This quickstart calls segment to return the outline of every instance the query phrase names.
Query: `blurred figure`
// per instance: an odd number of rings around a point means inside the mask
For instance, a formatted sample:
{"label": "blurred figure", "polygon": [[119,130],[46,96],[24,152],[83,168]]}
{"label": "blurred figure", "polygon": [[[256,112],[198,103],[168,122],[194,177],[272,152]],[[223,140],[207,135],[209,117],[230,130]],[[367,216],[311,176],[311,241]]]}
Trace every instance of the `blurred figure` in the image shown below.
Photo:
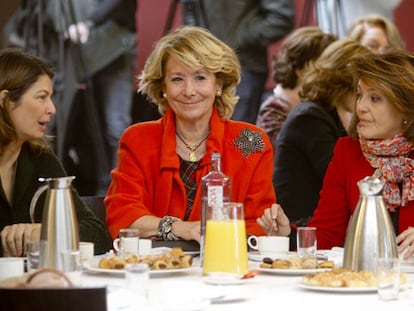
{"label": "blurred figure", "polygon": [[[97,184],[96,195],[105,195],[110,182],[110,170],[116,167],[118,143],[123,132],[131,123],[131,110],[133,98],[133,74],[135,69],[136,51],[135,43],[130,49],[125,51],[118,56],[114,58],[110,55],[113,59],[97,72],[92,73],[92,86],[93,94],[101,122],[105,145],[104,148],[108,157],[109,165],[107,169],[98,168],[97,173]],[[83,20],[69,26],[65,35],[74,43],[79,43],[84,44],[88,42],[90,33],[93,28],[103,24],[109,20],[132,33],[136,33],[136,22],[137,0],[98,0],[92,12]],[[108,38],[102,38],[102,40],[111,40],[110,33],[108,33]],[[105,156],[103,155],[97,154],[97,156]]]}
{"label": "blurred figure", "polygon": [[232,120],[240,120],[255,124],[264,89],[268,74],[268,56],[267,52],[269,45],[282,38],[293,29],[295,22],[295,12],[294,1],[290,0],[203,0],[209,28],[213,34],[231,46],[239,56],[242,68],[241,81],[237,88],[239,99],[232,116]]}
{"label": "blurred figure", "polygon": [[[39,198],[35,211],[35,217],[36,223],[31,223],[29,211],[31,199],[40,185],[38,181],[39,176],[45,178],[66,176],[66,172],[59,161],[48,146],[45,140],[46,129],[56,111],[55,107],[51,99],[53,93],[51,80],[54,74],[49,66],[42,60],[20,50],[11,48],[0,51],[0,181],[0,227],[1,235],[0,256],[22,256],[26,241],[40,238],[41,222],[45,198],[44,194]],[[73,190],[79,227],[80,241],[93,241],[97,254],[103,253],[109,249],[110,241],[106,228],[82,202],[75,189]]]}
{"label": "blurred figure", "polygon": [[375,53],[382,53],[390,49],[404,49],[404,44],[397,28],[394,24],[384,17],[374,14],[372,14],[355,21],[350,27],[346,35],[348,37],[355,40]]}
{"label": "blurred figure", "polygon": [[352,75],[348,65],[353,56],[370,52],[355,41],[350,39],[342,39],[332,43],[324,50],[319,58],[305,71],[300,94],[302,102],[291,111],[282,127],[277,140],[274,159],[275,167],[273,175],[273,183],[279,204],[281,204],[292,223],[301,226],[306,225],[318,203],[320,191],[326,170],[331,159],[337,139],[347,135],[347,129],[352,115],[355,101]]}
{"label": "blurred figure", "polygon": [[[368,176],[373,176],[386,181],[382,195],[388,208],[397,236],[396,240],[399,253],[405,253],[404,258],[414,257],[414,175],[412,174],[414,165],[414,102],[414,54],[402,50],[386,52],[382,55],[365,53],[357,56],[351,66],[355,84],[356,103],[355,114],[350,126],[349,137],[340,138],[335,147],[334,154],[327,171],[320,194],[320,200],[313,216],[308,225],[317,227],[318,248],[325,249],[344,245],[347,226],[360,198],[357,182]],[[269,228],[272,222],[271,212],[277,216],[279,235],[288,235],[290,231],[289,221],[280,206],[274,206],[272,210],[268,209],[257,221],[264,229]]]}
{"label": "blurred figure", "polygon": [[348,0],[344,1],[338,0],[316,0],[317,24],[320,28],[326,32],[335,34],[340,38],[344,37],[348,29],[355,20],[374,13],[383,16],[390,21],[393,22],[393,12],[398,7],[402,0]]}
{"label": "blurred figure", "polygon": [[221,153],[221,170],[232,179],[232,202],[243,202],[247,234],[264,235],[256,220],[266,208],[276,201],[271,181],[273,168],[271,144],[266,134],[260,129],[249,123],[229,120],[237,100],[235,92],[240,76],[240,63],[235,53],[230,47],[202,27],[184,26],[160,39],[147,60],[140,76],[140,90],[156,103],[163,117],[155,121],[143,122],[130,126],[121,137],[118,166],[112,173],[112,182],[105,200],[107,211],[107,223],[112,236],[117,237],[119,229],[128,227],[139,228],[141,237],[155,236],[163,240],[200,240],[201,194],[201,178],[210,171],[212,153]]}
{"label": "blurred figure", "polygon": [[10,18],[7,30],[19,39],[9,43],[16,44],[36,55],[40,55],[51,61],[57,69],[54,81],[54,101],[59,108],[51,132],[56,136],[55,147],[56,152],[66,168],[77,178],[74,182],[82,195],[105,195],[110,181],[110,170],[116,166],[116,153],[120,137],[125,128],[131,124],[131,111],[134,89],[133,85],[137,43],[136,32],[136,20],[137,0],[72,0],[64,1],[44,0],[42,1],[23,1],[20,9]]}
{"label": "blurred figure", "polygon": [[277,56],[274,56],[273,63],[273,76],[276,86],[273,91],[273,95],[269,96],[262,104],[259,110],[257,121],[257,125],[265,130],[271,140],[273,147],[276,147],[276,139],[285,120],[288,114],[300,101],[299,92],[302,80],[303,73],[308,64],[316,60],[325,48],[337,38],[333,35],[324,33],[319,27],[308,26],[299,28],[292,32],[283,42]]}

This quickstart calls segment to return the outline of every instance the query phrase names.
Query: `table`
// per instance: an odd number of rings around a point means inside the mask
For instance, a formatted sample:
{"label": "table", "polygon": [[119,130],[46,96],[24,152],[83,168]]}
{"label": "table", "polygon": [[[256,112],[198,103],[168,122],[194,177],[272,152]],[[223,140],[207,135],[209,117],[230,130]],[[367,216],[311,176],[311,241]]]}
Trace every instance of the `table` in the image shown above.
{"label": "table", "polygon": [[[183,288],[186,293],[195,297],[203,292],[214,293],[221,292],[229,298],[245,297],[242,299],[236,299],[232,301],[225,301],[208,304],[187,304],[187,310],[203,310],[212,311],[233,310],[240,311],[279,310],[316,310],[320,311],[327,310],[333,311],[342,310],[362,310],[368,307],[367,311],[388,310],[397,311],[414,310],[414,273],[407,274],[410,283],[400,294],[399,300],[385,302],[379,301],[376,293],[354,293],[320,292],[312,291],[300,288],[302,276],[291,276],[262,273],[240,285],[222,286],[208,285],[204,283],[199,266],[199,261],[195,259],[194,264],[195,268],[190,271],[163,275],[150,275],[149,305],[143,306],[133,306],[134,299],[125,288],[125,281],[123,275],[119,275],[91,272],[82,272],[82,286],[108,286],[108,310],[112,311],[125,310],[146,310],[155,311],[166,310],[161,302],[163,289],[175,291]],[[259,268],[259,262],[249,261],[249,269],[255,269]],[[185,311],[185,307],[178,305],[176,309],[172,308],[168,310]],[[180,299],[179,293],[176,300]]]}

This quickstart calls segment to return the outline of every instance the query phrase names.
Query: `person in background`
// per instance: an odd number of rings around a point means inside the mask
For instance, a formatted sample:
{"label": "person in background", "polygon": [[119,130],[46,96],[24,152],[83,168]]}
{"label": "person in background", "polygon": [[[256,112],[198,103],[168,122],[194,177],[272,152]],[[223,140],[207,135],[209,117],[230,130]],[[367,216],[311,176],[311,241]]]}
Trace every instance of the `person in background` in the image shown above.
{"label": "person in background", "polygon": [[319,27],[308,26],[299,28],[292,32],[283,42],[277,56],[273,60],[273,79],[276,84],[273,94],[266,99],[261,105],[258,115],[256,125],[267,132],[274,148],[276,145],[276,139],[285,120],[288,114],[300,101],[299,93],[302,76],[306,66],[317,59],[325,48],[337,38],[333,35],[324,33]]}
{"label": "person in background", "polygon": [[343,38],[351,25],[355,20],[373,13],[383,16],[393,23],[394,11],[400,4],[402,0],[349,0],[345,1],[339,0],[316,0],[316,10],[317,24],[323,31],[337,35],[339,38]]}
{"label": "person in background", "polygon": [[[351,64],[355,85],[356,106],[348,137],[340,138],[337,143],[332,160],[326,173],[317,208],[308,225],[317,227],[318,248],[325,249],[344,245],[348,223],[357,205],[359,194],[357,182],[369,175],[385,180],[385,186],[382,194],[394,225],[399,253],[405,253],[404,258],[414,257],[414,177],[412,173],[414,165],[414,90],[414,54],[403,50],[386,52],[381,55],[370,53],[357,56]],[[266,209],[264,215],[257,220],[264,229],[271,227],[273,217],[277,219],[278,229],[277,235],[293,235],[288,218],[279,204]]]}
{"label": "person in background", "polygon": [[294,1],[290,0],[243,0],[239,1],[229,0],[204,0],[205,14],[207,18],[207,28],[216,36],[231,46],[239,56],[242,68],[241,81],[237,88],[239,99],[232,116],[232,120],[239,120],[256,124],[257,115],[268,74],[268,49],[269,45],[284,37],[294,28],[295,20],[295,12]]}
{"label": "person in background", "polygon": [[[124,42],[127,38],[122,42],[126,49],[117,57],[113,59],[98,71],[92,73],[93,96],[97,105],[105,144],[104,148],[107,152],[109,163],[108,169],[97,168],[97,184],[95,194],[101,196],[105,195],[110,183],[110,170],[116,166],[117,154],[119,140],[123,132],[131,123],[131,110],[133,99],[133,76],[135,68],[136,58],[136,41],[127,49],[130,43]],[[73,24],[69,25],[67,32],[67,37],[74,43],[86,43],[92,30],[106,22],[111,21],[120,27],[125,29],[132,34],[136,34],[136,22],[137,0],[98,0],[90,14],[85,19]],[[101,40],[111,40],[111,32],[107,37]],[[114,57],[108,53],[107,58],[110,59]]]}
{"label": "person in background", "polygon": [[201,178],[209,173],[212,153],[221,153],[222,171],[232,179],[232,201],[243,203],[247,234],[264,235],[256,220],[276,199],[271,180],[273,168],[271,145],[266,133],[252,124],[229,120],[238,98],[234,94],[240,78],[240,64],[235,51],[204,28],[193,26],[184,26],[161,38],[148,58],[140,77],[139,90],[157,104],[163,117],[159,120],[138,123],[129,127],[121,137],[117,169],[112,171],[112,181],[105,200],[107,211],[107,223],[112,237],[116,237],[121,228],[139,228],[141,237],[157,236],[166,240],[200,240],[201,190]]}
{"label": "person in background", "polygon": [[[45,198],[45,194],[39,198],[35,211],[35,223],[31,223],[29,208],[32,197],[40,185],[38,181],[39,176],[45,178],[67,176],[61,164],[46,143],[45,138],[46,128],[56,110],[51,98],[53,92],[51,80],[54,74],[50,66],[41,59],[15,48],[7,48],[0,51],[0,178],[1,182],[0,191],[0,229],[1,233],[0,256],[23,256],[25,241],[40,238],[41,220]],[[96,253],[103,253],[109,249],[110,239],[106,228],[82,202],[75,189],[73,189],[79,226],[80,240],[94,242]]]}
{"label": "person in background", "polygon": [[384,17],[374,14],[372,14],[355,21],[348,30],[346,36],[357,41],[364,46],[376,53],[382,53],[387,50],[392,49],[404,49],[404,44],[397,28],[393,23]]}
{"label": "person in background", "polygon": [[274,160],[275,168],[273,175],[273,183],[279,203],[283,206],[288,216],[294,224],[302,226],[307,223],[318,203],[320,191],[325,173],[332,156],[333,150],[338,138],[347,135],[347,129],[352,115],[355,98],[354,96],[352,75],[348,66],[352,57],[359,54],[371,52],[352,39],[341,39],[332,43],[323,51],[321,55],[304,73],[302,87],[300,94],[302,102],[291,111],[282,127],[276,143]]}

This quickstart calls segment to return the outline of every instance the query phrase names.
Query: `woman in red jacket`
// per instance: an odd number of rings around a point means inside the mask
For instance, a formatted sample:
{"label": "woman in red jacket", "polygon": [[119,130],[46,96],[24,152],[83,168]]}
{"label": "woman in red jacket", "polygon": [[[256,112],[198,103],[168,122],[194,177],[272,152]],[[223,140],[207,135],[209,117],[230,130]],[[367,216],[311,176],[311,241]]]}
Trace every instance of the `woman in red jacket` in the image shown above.
{"label": "woman in red jacket", "polygon": [[[318,248],[329,249],[334,246],[343,246],[348,222],[356,207],[359,196],[357,182],[367,176],[375,176],[386,180],[383,196],[394,224],[399,252],[407,251],[405,257],[414,256],[414,100],[414,55],[403,51],[395,51],[380,55],[372,54],[357,57],[353,63],[354,78],[356,83],[356,105],[355,114],[350,129],[350,137],[341,138],[336,144],[334,155],[326,173],[317,208],[308,226],[318,227]],[[288,235],[290,231],[289,221],[279,205],[267,210],[258,222],[264,229],[270,227],[272,219],[271,215],[276,215],[279,226],[279,235]]]}
{"label": "woman in red jacket", "polygon": [[112,237],[117,237],[119,229],[129,227],[138,228],[143,237],[155,235],[167,239],[200,240],[201,191],[200,179],[210,171],[211,153],[220,152],[223,172],[232,179],[231,201],[243,202],[247,233],[258,235],[265,234],[255,220],[276,200],[272,184],[273,154],[269,138],[262,130],[251,124],[229,120],[238,99],[235,95],[236,86],[240,78],[240,64],[234,51],[207,31],[197,27],[186,26],[162,38],[147,60],[140,78],[140,90],[155,102],[163,116],[160,120],[140,123],[129,127],[122,136],[118,154],[118,166],[112,173],[112,182],[106,197],[107,223]]}

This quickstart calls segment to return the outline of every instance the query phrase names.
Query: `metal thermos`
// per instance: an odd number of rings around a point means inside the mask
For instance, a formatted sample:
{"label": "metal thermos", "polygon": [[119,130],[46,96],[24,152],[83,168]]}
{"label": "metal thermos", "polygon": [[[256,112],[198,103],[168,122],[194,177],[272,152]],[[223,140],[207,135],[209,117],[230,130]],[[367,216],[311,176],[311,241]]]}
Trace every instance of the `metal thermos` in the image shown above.
{"label": "metal thermos", "polygon": [[344,251],[343,267],[351,269],[355,271],[367,270],[376,273],[376,266],[377,258],[381,257],[398,258],[395,233],[390,216],[382,196],[382,192],[384,185],[384,181],[373,177],[367,177],[357,183],[360,191],[360,197],[356,208],[347,229]]}
{"label": "metal thermos", "polygon": [[34,213],[37,201],[41,194],[47,190],[44,208],[43,210],[40,241],[40,267],[50,267],[60,269],[62,268],[60,254],[62,250],[77,250],[79,246],[79,232],[76,211],[71,190],[71,184],[74,176],[51,178],[39,178],[39,181],[48,183],[40,187],[33,196],[30,206],[30,213],[32,224],[34,221]]}

